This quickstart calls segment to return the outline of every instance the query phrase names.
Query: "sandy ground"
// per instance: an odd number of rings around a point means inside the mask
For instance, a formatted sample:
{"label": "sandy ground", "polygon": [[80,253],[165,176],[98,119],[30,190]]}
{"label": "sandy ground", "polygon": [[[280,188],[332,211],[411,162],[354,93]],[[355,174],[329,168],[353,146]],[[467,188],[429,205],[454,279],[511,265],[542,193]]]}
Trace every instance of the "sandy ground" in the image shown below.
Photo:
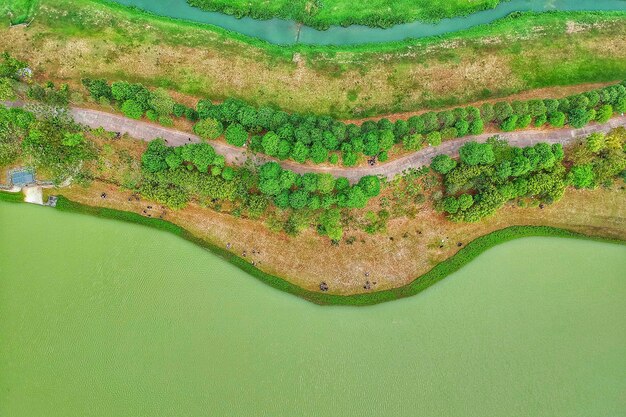
{"label": "sandy ground", "polygon": [[24,201],[28,203],[43,205],[43,191],[41,186],[30,186],[28,187],[24,187],[22,190],[25,196]]}

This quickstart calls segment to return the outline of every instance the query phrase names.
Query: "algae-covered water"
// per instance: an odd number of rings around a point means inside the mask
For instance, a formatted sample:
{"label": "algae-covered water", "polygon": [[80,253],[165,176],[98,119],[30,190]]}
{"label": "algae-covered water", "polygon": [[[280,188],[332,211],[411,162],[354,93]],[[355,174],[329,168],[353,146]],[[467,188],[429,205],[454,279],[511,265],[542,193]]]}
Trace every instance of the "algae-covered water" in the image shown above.
{"label": "algae-covered water", "polygon": [[624,416],[626,408],[626,247],[588,241],[544,238],[521,239],[491,249],[463,269],[415,297],[371,307],[320,307],[270,288],[209,253],[173,235],[140,226],[20,204],[0,203],[0,416],[15,417],[199,417],[300,416],[375,417]]}

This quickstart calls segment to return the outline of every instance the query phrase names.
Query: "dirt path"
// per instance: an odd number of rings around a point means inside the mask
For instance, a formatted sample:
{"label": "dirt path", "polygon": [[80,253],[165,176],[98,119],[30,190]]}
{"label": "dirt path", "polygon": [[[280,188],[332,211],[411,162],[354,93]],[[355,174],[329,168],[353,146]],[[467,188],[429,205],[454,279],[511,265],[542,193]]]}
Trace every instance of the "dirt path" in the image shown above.
{"label": "dirt path", "polygon": [[[390,179],[408,169],[429,165],[433,157],[440,154],[445,154],[456,157],[460,147],[467,142],[472,141],[484,142],[495,134],[486,133],[475,136],[470,136],[448,141],[437,147],[428,147],[416,152],[373,167],[368,166],[347,168],[337,166],[327,167],[308,164],[301,164],[291,161],[278,161],[282,167],[301,174],[306,172],[329,173],[337,177],[344,176],[354,183],[366,175],[378,175]],[[184,144],[201,142],[200,137],[192,134],[96,110],[74,107],[69,111],[76,122],[92,128],[102,127],[108,131],[116,132],[147,141],[159,137],[165,139],[168,146],[179,146]],[[554,130],[530,130],[502,133],[498,134],[499,138],[506,140],[512,145],[522,147],[536,144],[540,142],[570,144],[578,138],[596,132],[607,132],[617,127],[626,126],[626,115],[613,118],[604,124],[592,124],[579,129],[566,128]],[[228,164],[242,165],[247,159],[251,159],[256,163],[262,163],[276,159],[263,155],[253,154],[245,148],[235,147],[220,141],[209,142],[218,153],[224,155]],[[10,106],[19,106],[23,103],[3,103]]]}

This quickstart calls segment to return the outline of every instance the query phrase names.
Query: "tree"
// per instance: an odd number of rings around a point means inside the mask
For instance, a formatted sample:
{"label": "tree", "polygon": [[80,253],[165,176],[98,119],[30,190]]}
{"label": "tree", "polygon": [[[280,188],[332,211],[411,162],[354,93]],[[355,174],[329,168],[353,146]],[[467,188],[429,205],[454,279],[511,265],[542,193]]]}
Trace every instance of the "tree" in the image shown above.
{"label": "tree", "polygon": [[149,143],[147,149],[142,155],[142,165],[148,172],[155,173],[167,169],[168,165],[166,162],[166,158],[170,151],[162,139],[155,139]]}
{"label": "tree", "polygon": [[379,149],[382,151],[387,151],[391,149],[395,143],[395,139],[394,134],[391,130],[385,130],[380,133],[379,142]]}
{"label": "tree", "polygon": [[585,109],[579,108],[575,108],[569,112],[568,117],[568,121],[571,126],[575,128],[579,128],[585,126],[590,120],[589,113]]}
{"label": "tree", "polygon": [[598,132],[594,133],[587,137],[586,142],[586,147],[590,152],[596,153],[605,148],[606,144],[606,137],[604,133]]}
{"label": "tree", "polygon": [[492,104],[488,103],[483,103],[485,104],[481,105],[480,110],[481,118],[486,122],[490,122],[494,120],[495,114],[494,108]]}
{"label": "tree", "polygon": [[309,193],[305,190],[296,190],[289,195],[289,205],[294,209],[300,209],[304,208],[307,204],[309,199]]}
{"label": "tree", "polygon": [[502,123],[508,118],[513,115],[513,109],[511,105],[507,102],[498,102],[493,106],[495,120],[496,120]]}
{"label": "tree", "polygon": [[283,139],[282,138],[279,142],[277,151],[277,155],[279,159],[283,160],[289,157],[289,156],[291,152],[291,145],[287,140]]}
{"label": "tree", "polygon": [[531,116],[528,114],[522,115],[524,116],[519,117],[516,123],[516,128],[519,129],[523,129],[527,128],[530,124],[532,120]]}
{"label": "tree", "polygon": [[318,232],[322,235],[328,236],[331,240],[335,241],[339,241],[342,237],[343,231],[341,224],[341,212],[337,209],[330,209],[323,212],[320,216],[318,220],[319,224],[318,228]]}
{"label": "tree", "polygon": [[242,125],[238,123],[234,123],[229,125],[225,132],[226,142],[232,145],[241,147],[247,142],[248,138],[248,134]]}
{"label": "tree", "polygon": [[487,143],[479,143],[472,141],[463,145],[459,150],[460,158],[462,162],[468,165],[490,165],[495,161],[495,157],[492,145]]}
{"label": "tree", "polygon": [[317,178],[317,189],[320,194],[330,194],[333,190],[335,186],[335,179],[332,174],[326,173],[320,173]]}
{"label": "tree", "polygon": [[593,168],[591,164],[585,164],[581,165],[577,165],[573,166],[570,172],[570,180],[573,186],[577,188],[592,188],[594,185],[594,177]]}
{"label": "tree", "polygon": [[121,109],[122,113],[126,116],[133,119],[140,119],[143,114],[143,108],[135,101],[130,99],[123,102]]}
{"label": "tree", "polygon": [[264,153],[271,156],[276,156],[278,153],[280,139],[277,134],[272,131],[268,131],[263,137],[261,142]]}
{"label": "tree", "polygon": [[359,186],[367,197],[374,197],[380,194],[380,187],[381,189],[380,179],[377,177],[372,175],[368,175],[361,178],[358,183]]}
{"label": "tree", "polygon": [[160,116],[168,116],[173,113],[175,102],[164,89],[160,88],[152,92],[151,97],[148,102],[150,107],[156,111]]}
{"label": "tree", "polygon": [[312,193],[316,191],[317,191],[318,181],[317,174],[308,172],[310,173],[305,173],[302,177],[302,188],[308,192]]}
{"label": "tree", "polygon": [[215,139],[220,136],[223,132],[223,126],[221,122],[215,119],[211,118],[207,118],[202,120],[201,120],[194,125],[193,130],[195,133],[204,139]]}
{"label": "tree", "polygon": [[413,134],[411,134],[404,137],[403,140],[403,145],[404,149],[412,151],[416,151],[420,149],[422,145],[423,137],[421,134],[417,133]]}
{"label": "tree", "polygon": [[563,127],[565,123],[565,115],[563,112],[557,111],[556,112],[549,114],[548,119],[549,124],[554,127]]}
{"label": "tree", "polygon": [[482,119],[478,118],[477,118],[471,122],[469,128],[469,133],[472,135],[478,135],[484,132],[484,124]]}
{"label": "tree", "polygon": [[0,78],[0,100],[14,100],[16,97],[11,80],[8,78]]}
{"label": "tree", "polygon": [[462,194],[458,197],[459,209],[462,211],[467,209],[474,203],[472,195],[468,194]]}
{"label": "tree", "polygon": [[504,120],[501,124],[500,127],[502,131],[509,132],[515,130],[516,126],[517,126],[518,116],[516,115],[512,115]]}
{"label": "tree", "polygon": [[108,84],[106,80],[102,79],[94,79],[96,80],[88,79],[84,79],[80,81],[87,89],[91,97],[97,100],[98,98],[104,97],[110,100],[113,99],[111,88]]}
{"label": "tree", "polygon": [[459,209],[459,203],[457,199],[451,196],[447,197],[443,200],[443,209],[447,212],[451,214],[452,214],[456,213]]}
{"label": "tree", "polygon": [[324,146],[319,142],[315,142],[311,148],[310,152],[310,156],[313,162],[317,164],[319,164],[325,162],[328,158],[328,152]]}
{"label": "tree", "polygon": [[205,143],[193,144],[192,155],[192,162],[200,172],[207,172],[209,165],[215,164],[216,154],[213,148],[209,144]]}
{"label": "tree", "polygon": [[456,122],[454,126],[457,131],[458,136],[460,137],[464,136],[468,133],[470,126],[469,122],[463,119],[461,119]]}
{"label": "tree", "polygon": [[171,152],[165,159],[166,162],[168,166],[171,170],[174,170],[178,168],[183,162],[183,160],[181,156],[174,152]]}
{"label": "tree", "polygon": [[62,144],[65,146],[74,147],[81,144],[85,141],[85,139],[82,133],[72,133],[66,132],[63,137]]}
{"label": "tree", "polygon": [[597,112],[596,117],[596,121],[599,123],[605,123],[612,117],[613,113],[613,108],[611,105],[607,104],[600,106],[600,107]]}
{"label": "tree", "polygon": [[431,163],[431,168],[435,171],[441,174],[446,174],[456,167],[457,162],[449,156],[444,154],[441,154],[434,157]]}
{"label": "tree", "polygon": [[124,102],[124,101],[132,99],[134,96],[134,91],[131,83],[123,81],[113,82],[111,85],[111,93],[114,99],[118,101]]}
{"label": "tree", "polygon": [[537,99],[533,99],[528,102],[528,113],[529,113],[531,117],[535,117],[535,118],[546,114],[547,109],[545,103],[541,100]]}
{"label": "tree", "polygon": [[297,141],[294,145],[291,151],[291,156],[293,160],[299,163],[304,163],[307,159],[309,155],[309,148],[301,142]]}
{"label": "tree", "polygon": [[438,146],[441,144],[442,140],[442,136],[440,132],[432,132],[427,135],[426,139],[430,146]]}

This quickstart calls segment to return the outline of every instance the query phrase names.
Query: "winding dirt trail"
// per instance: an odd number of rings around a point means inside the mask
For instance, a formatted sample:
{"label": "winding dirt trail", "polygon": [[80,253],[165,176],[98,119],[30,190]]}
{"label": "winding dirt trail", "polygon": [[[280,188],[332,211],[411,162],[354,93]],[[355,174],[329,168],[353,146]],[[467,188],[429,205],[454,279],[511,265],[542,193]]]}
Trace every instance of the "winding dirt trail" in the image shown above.
{"label": "winding dirt trail", "polygon": [[[337,177],[344,176],[354,183],[366,175],[378,175],[390,179],[406,170],[428,165],[436,155],[443,154],[456,157],[461,146],[470,141],[483,142],[494,135],[494,132],[447,141],[436,147],[427,147],[421,150],[385,163],[380,163],[373,167],[369,166],[357,167],[321,166],[310,164],[301,164],[291,161],[280,161],[265,155],[253,154],[245,148],[236,147],[220,141],[211,142],[217,153],[223,154],[228,164],[242,165],[247,159],[251,159],[256,163],[263,163],[269,161],[276,161],[284,168],[301,174],[306,172],[329,173]],[[119,132],[141,140],[148,141],[158,137],[163,138],[169,146],[179,146],[184,144],[201,142],[200,137],[189,133],[96,110],[74,107],[69,111],[76,122],[92,128],[101,127],[108,131]],[[568,128],[549,130],[532,130],[498,133],[499,138],[508,141],[511,145],[521,147],[533,145],[539,142],[569,144],[579,138],[595,132],[607,132],[618,127],[626,126],[626,115],[615,117],[603,124],[593,124],[577,129]],[[22,106],[23,102],[3,103],[9,106]]]}

